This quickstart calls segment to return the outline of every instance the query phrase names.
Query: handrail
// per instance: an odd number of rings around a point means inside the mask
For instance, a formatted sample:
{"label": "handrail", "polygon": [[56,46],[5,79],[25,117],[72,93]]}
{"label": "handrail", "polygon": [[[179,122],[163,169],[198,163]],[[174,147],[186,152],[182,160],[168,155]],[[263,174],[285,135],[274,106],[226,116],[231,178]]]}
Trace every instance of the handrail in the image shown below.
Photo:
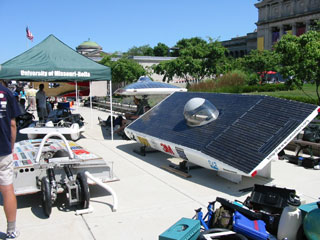
{"label": "handrail", "polygon": [[104,183],[99,179],[96,178],[87,171],[85,171],[85,176],[86,174],[87,178],[91,179],[93,181],[101,187],[108,191],[112,196],[113,198],[113,210],[111,211],[115,212],[117,210],[118,206],[118,200],[117,196],[115,192],[111,187]]}
{"label": "handrail", "polygon": [[40,162],[40,158],[41,156],[42,150],[47,139],[53,136],[60,137],[64,142],[66,146],[68,154],[69,154],[70,159],[72,159],[74,158],[74,154],[71,149],[69,145],[67,140],[66,139],[61,133],[57,132],[51,132],[46,135],[45,136],[42,140],[36,156],[35,162],[37,163]]}

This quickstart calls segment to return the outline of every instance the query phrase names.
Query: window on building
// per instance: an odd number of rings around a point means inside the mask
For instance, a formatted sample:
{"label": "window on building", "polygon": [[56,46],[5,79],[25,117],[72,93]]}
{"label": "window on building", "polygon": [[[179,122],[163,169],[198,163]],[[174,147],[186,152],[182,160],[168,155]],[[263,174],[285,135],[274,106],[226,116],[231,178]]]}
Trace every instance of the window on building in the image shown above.
{"label": "window on building", "polygon": [[305,33],[306,31],[306,25],[303,23],[297,23],[296,34],[296,36],[299,36]]}

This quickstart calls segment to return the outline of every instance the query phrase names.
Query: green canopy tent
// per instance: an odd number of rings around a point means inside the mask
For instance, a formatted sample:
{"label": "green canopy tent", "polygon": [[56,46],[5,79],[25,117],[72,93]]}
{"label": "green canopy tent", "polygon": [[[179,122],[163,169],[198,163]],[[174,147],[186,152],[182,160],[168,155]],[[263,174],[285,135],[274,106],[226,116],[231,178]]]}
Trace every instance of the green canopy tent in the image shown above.
{"label": "green canopy tent", "polygon": [[[48,37],[38,44],[25,52],[11,59],[0,65],[0,79],[9,80],[36,81],[57,82],[67,81],[71,82],[86,81],[90,81],[90,88],[91,86],[91,81],[110,81],[110,102],[112,102],[111,75],[111,69],[103,65],[99,64],[88,58],[81,55],[51,34]],[[91,95],[91,90],[90,93],[90,105],[92,110]],[[111,116],[112,114],[112,103],[111,105]],[[112,124],[111,125],[111,131],[113,131]]]}

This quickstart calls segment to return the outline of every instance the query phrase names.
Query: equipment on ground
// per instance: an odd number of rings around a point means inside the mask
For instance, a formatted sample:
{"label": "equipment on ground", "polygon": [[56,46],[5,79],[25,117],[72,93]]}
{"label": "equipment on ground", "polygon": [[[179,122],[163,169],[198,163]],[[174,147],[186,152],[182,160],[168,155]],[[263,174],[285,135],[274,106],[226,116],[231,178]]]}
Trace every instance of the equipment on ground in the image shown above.
{"label": "equipment on ground", "polygon": [[[13,155],[14,161],[14,186],[16,195],[32,194],[37,192],[41,192],[42,206],[45,215],[49,217],[51,213],[52,207],[56,200],[58,193],[65,192],[68,199],[67,206],[77,206],[81,209],[87,209],[89,205],[90,196],[88,184],[94,184],[103,185],[103,183],[118,180],[113,173],[112,164],[108,163],[95,154],[89,152],[74,142],[68,142],[62,134],[54,132],[48,134],[42,139],[21,141],[15,144]],[[114,210],[116,210],[117,204],[117,199],[114,193],[110,187],[103,187],[112,194],[114,201]],[[49,139],[52,137],[58,137],[61,139]]]}

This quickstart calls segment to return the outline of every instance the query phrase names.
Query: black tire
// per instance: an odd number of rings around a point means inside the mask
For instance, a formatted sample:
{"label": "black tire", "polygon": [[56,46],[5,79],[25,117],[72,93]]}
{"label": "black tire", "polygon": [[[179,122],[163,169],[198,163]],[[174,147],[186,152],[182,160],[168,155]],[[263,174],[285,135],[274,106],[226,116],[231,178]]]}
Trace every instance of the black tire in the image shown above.
{"label": "black tire", "polygon": [[76,184],[77,184],[79,192],[80,200],[79,206],[81,209],[85,209],[89,208],[90,194],[89,187],[87,182],[87,178],[83,171],[77,174]]}
{"label": "black tire", "polygon": [[43,177],[41,181],[41,187],[42,201],[42,205],[43,211],[45,215],[45,216],[49,217],[51,213],[52,209],[51,189],[51,184],[50,186],[49,178],[47,177]]}
{"label": "black tire", "polygon": [[[206,239],[203,235],[211,233],[216,233],[228,231],[232,231],[228,229],[217,228],[213,228],[208,230],[207,230],[200,233],[199,240],[204,240]],[[229,239],[236,240],[249,240],[246,237],[241,234],[237,233],[235,233],[235,234],[223,236],[220,237],[225,240]]]}

